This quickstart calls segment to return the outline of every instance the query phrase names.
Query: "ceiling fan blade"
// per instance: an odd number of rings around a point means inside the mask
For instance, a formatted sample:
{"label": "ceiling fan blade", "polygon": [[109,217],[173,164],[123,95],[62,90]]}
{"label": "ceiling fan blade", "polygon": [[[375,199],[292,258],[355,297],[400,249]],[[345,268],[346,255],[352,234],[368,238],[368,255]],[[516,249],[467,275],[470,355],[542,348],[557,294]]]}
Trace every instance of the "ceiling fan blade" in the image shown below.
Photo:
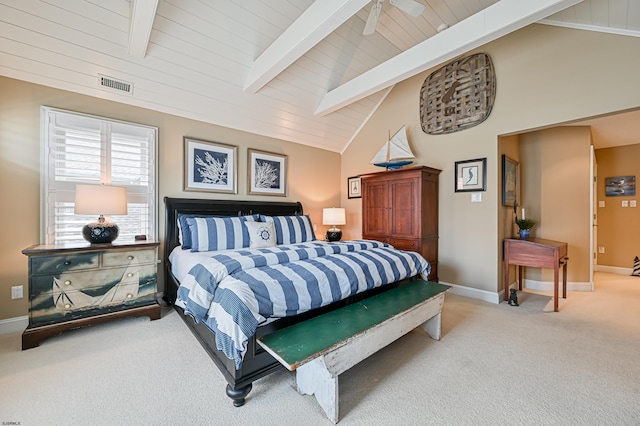
{"label": "ceiling fan blade", "polygon": [[378,19],[382,6],[380,0],[377,0],[372,6],[371,10],[364,28],[363,35],[369,35],[374,33],[375,31]]}
{"label": "ceiling fan blade", "polygon": [[390,3],[400,9],[404,12],[414,17],[418,17],[423,13],[425,9],[424,5],[414,0],[390,0]]}

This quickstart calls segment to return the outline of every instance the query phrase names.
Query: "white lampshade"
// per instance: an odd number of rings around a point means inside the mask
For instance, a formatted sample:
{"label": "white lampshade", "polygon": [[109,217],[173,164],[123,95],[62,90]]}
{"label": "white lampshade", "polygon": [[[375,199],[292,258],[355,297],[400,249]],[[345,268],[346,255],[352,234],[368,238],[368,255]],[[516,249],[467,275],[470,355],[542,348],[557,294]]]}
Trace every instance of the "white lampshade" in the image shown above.
{"label": "white lampshade", "polygon": [[346,225],[346,216],[344,208],[323,208],[323,225],[331,225],[333,226],[338,225]]}
{"label": "white lampshade", "polygon": [[123,187],[104,185],[88,185],[80,184],[76,185],[75,200],[75,214],[82,214],[113,215],[122,215],[127,214],[127,190]]}

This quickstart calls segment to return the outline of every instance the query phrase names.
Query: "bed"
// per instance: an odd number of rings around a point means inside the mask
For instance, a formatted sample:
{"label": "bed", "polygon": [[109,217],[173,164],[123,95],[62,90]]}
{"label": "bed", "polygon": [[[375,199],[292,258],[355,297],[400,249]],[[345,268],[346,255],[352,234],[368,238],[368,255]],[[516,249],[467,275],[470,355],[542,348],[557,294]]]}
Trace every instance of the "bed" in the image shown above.
{"label": "bed", "polygon": [[166,220],[164,256],[165,264],[165,300],[175,308],[227,380],[226,392],[236,406],[242,406],[255,381],[284,367],[256,343],[256,338],[287,326],[387,290],[417,276],[428,277],[431,265],[417,253],[399,251],[384,243],[361,240],[328,243],[315,238],[310,220],[299,202],[281,202],[187,199],[165,197]]}

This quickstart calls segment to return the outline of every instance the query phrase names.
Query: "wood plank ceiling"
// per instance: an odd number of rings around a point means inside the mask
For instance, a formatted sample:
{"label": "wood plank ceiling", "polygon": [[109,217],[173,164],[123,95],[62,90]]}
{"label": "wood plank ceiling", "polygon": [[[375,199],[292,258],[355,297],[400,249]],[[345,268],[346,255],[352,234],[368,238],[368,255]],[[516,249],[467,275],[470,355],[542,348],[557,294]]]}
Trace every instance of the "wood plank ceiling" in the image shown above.
{"label": "wood plank ceiling", "polygon": [[[413,17],[384,0],[375,33],[364,37],[362,33],[372,4],[371,0],[215,0],[0,0],[0,75],[129,104],[275,138],[341,152],[364,125],[394,84],[534,22],[640,37],[640,1],[634,0],[538,0],[529,3],[518,0],[419,0],[426,8],[420,16]],[[133,84],[132,94],[118,93],[98,86],[99,74]]]}

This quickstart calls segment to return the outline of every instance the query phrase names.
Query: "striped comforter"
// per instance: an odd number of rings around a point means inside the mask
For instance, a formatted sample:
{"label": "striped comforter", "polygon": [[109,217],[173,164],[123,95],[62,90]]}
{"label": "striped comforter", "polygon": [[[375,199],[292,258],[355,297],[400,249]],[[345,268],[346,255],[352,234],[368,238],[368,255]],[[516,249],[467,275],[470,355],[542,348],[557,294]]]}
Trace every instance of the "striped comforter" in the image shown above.
{"label": "striped comforter", "polygon": [[180,284],[177,303],[197,322],[203,322],[215,333],[217,347],[240,368],[248,341],[258,326],[276,318],[296,315],[332,303],[360,292],[421,274],[426,280],[431,269],[429,263],[417,253],[397,250],[387,244],[374,241],[357,240],[329,243],[318,241],[259,249],[244,249],[216,252],[209,258],[193,267]]}

